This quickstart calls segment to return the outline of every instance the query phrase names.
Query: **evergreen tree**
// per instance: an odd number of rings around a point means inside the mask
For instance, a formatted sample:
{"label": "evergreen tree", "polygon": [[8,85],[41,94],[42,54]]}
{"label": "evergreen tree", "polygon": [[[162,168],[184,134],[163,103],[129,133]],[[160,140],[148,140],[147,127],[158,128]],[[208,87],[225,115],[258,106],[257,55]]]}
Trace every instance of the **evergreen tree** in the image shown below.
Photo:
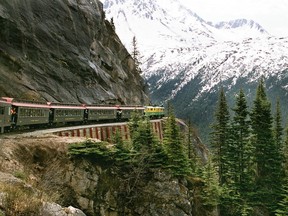
{"label": "evergreen tree", "polygon": [[146,163],[147,167],[160,167],[165,166],[167,160],[167,156],[162,146],[159,141],[156,137],[153,131],[150,120],[149,118],[142,119],[138,113],[134,112],[131,117],[129,124],[129,129],[131,137],[131,140],[133,148],[134,158],[136,162],[140,158]]}
{"label": "evergreen tree", "polygon": [[218,101],[218,105],[215,114],[215,119],[213,125],[212,123],[211,143],[211,147],[214,154],[215,165],[216,165],[218,172],[220,186],[224,184],[226,182],[226,178],[225,176],[228,171],[227,168],[226,157],[228,145],[229,135],[229,121],[230,117],[226,100],[225,94],[223,88],[222,88],[220,92],[219,100]]}
{"label": "evergreen tree", "polygon": [[232,141],[230,142],[229,153],[229,158],[227,158],[230,164],[229,168],[231,177],[237,191],[237,193],[242,194],[252,190],[253,184],[253,151],[250,140],[250,126],[249,113],[245,96],[243,90],[241,89],[236,99],[236,104],[233,110],[235,114],[233,118],[231,134]]}
{"label": "evergreen tree", "polygon": [[278,97],[276,105],[276,113],[274,119],[274,130],[273,128],[274,136],[275,143],[277,147],[278,149],[279,147],[278,151],[281,151],[282,147],[282,142],[283,128],[281,123],[282,117],[281,118],[280,101]]}
{"label": "evergreen tree", "polygon": [[209,154],[208,160],[204,167],[202,169],[201,178],[203,179],[204,185],[202,190],[201,191],[201,196],[203,205],[208,209],[215,209],[218,205],[220,201],[221,191],[217,177],[217,172],[214,165],[210,155]]}
{"label": "evergreen tree", "polygon": [[134,110],[131,114],[131,117],[128,124],[130,135],[133,147],[136,151],[140,149],[141,147],[141,142],[140,144],[137,140],[136,142],[137,137],[139,137],[139,127],[141,119],[141,116],[135,111]]}
{"label": "evergreen tree", "polygon": [[288,215],[288,127],[286,127],[285,132],[285,141],[282,149],[284,158],[283,165],[285,173],[285,179],[283,185],[282,184],[281,200],[279,203],[279,205],[276,211],[276,216],[284,216]]}
{"label": "evergreen tree", "polygon": [[115,147],[114,154],[113,154],[116,164],[120,165],[124,165],[126,163],[128,164],[130,160],[131,156],[131,154],[130,150],[126,147],[125,146],[124,141],[123,141],[121,133],[119,129],[117,129],[114,133],[112,139],[112,140],[115,145]]}
{"label": "evergreen tree", "polygon": [[140,75],[142,72],[142,71],[140,67],[141,65],[141,56],[138,48],[138,44],[137,40],[135,36],[133,36],[132,43],[132,51],[131,55],[135,63],[135,67],[136,73],[137,71]]}
{"label": "evergreen tree", "polygon": [[285,173],[286,178],[288,178],[288,126],[286,126],[285,133],[285,140],[283,144],[282,153],[284,158],[283,162],[283,166]]}
{"label": "evergreen tree", "polygon": [[115,26],[114,22],[113,17],[110,19],[110,23],[111,25],[113,30],[115,31]]}
{"label": "evergreen tree", "polygon": [[188,123],[187,140],[187,155],[191,165],[192,170],[195,172],[197,167],[198,167],[198,162],[199,158],[197,156],[196,149],[194,145],[193,138],[197,136],[194,130],[190,121],[190,119]]}
{"label": "evergreen tree", "polygon": [[173,112],[171,106],[169,109],[168,107],[169,113],[169,115],[165,123],[164,135],[163,142],[164,147],[167,153],[170,168],[175,175],[176,176],[183,176],[190,173],[191,172],[191,168],[190,168],[187,156],[184,151],[183,141],[181,138],[180,130]]}
{"label": "evergreen tree", "polygon": [[252,147],[249,139],[250,137],[250,125],[249,114],[245,97],[243,90],[240,90],[239,94],[236,98],[236,103],[234,109],[233,107],[234,114],[230,129],[229,130],[229,139],[227,147],[227,151],[225,159],[227,165],[226,182],[223,186],[223,192],[221,202],[221,214],[226,215],[244,215],[248,213],[249,207],[249,196],[252,192],[253,186],[253,162],[252,158],[253,154]]}
{"label": "evergreen tree", "polygon": [[287,216],[288,214],[288,179],[285,180],[287,181],[285,181],[281,195],[282,200],[279,202],[279,206],[276,211],[276,216]]}
{"label": "evergreen tree", "polygon": [[140,121],[139,124],[137,134],[133,141],[135,147],[136,145],[137,147],[136,151],[140,151],[144,149],[148,151],[146,152],[152,153],[154,149],[155,143],[157,142],[153,132],[149,118],[145,118],[145,119]]}
{"label": "evergreen tree", "polygon": [[277,147],[273,138],[273,132],[272,127],[273,123],[271,113],[271,105],[267,98],[265,91],[263,78],[261,79],[257,88],[256,97],[254,101],[254,106],[252,110],[251,117],[252,125],[253,143],[255,150],[256,176],[256,192],[255,201],[257,201],[269,208],[271,213],[277,204],[278,200],[278,195],[280,191],[282,179],[281,173],[282,173],[281,153]]}

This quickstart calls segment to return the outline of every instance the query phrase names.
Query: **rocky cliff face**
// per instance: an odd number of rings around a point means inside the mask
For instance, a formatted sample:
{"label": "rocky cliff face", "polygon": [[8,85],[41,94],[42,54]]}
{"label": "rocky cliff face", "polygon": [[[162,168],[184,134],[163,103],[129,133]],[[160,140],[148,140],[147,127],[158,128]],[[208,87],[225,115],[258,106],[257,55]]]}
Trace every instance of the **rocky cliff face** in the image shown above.
{"label": "rocky cliff face", "polygon": [[[11,174],[19,178],[25,179],[28,184],[50,197],[51,201],[56,202],[64,206],[73,206],[81,210],[88,216],[96,215],[101,216],[119,216],[123,215],[130,216],[136,215],[147,216],[195,216],[199,215],[203,216],[210,215],[217,216],[216,212],[208,212],[199,201],[197,194],[201,188],[201,181],[190,179],[178,179],[165,172],[157,169],[143,172],[143,169],[124,169],[114,164],[101,163],[100,159],[94,158],[94,161],[81,159],[73,159],[67,155],[67,148],[70,143],[80,142],[79,138],[62,138],[50,136],[40,137],[25,137],[18,135],[12,139],[0,137],[0,172]],[[58,204],[51,205],[55,207],[60,208]],[[46,213],[47,216],[53,215]]]}
{"label": "rocky cliff face", "polygon": [[143,104],[148,99],[143,91],[144,87],[141,77],[135,71],[135,66],[133,60],[119,39],[110,23],[105,18],[102,4],[97,0],[90,1],[86,0],[47,0],[43,1],[1,0],[0,6],[0,95],[5,96],[39,100],[90,103],[106,103]]}

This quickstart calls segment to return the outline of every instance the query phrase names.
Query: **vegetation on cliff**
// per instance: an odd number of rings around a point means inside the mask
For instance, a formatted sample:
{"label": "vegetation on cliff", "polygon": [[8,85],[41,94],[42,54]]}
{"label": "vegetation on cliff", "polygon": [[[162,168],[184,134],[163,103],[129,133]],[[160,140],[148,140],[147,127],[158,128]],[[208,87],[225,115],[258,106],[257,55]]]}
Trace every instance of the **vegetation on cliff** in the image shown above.
{"label": "vegetation on cliff", "polygon": [[[187,149],[184,145],[184,141],[181,137],[179,126],[177,124],[174,114],[170,114],[170,115],[165,122],[164,139],[162,143],[156,138],[151,127],[150,119],[146,118],[142,119],[137,113],[134,113],[130,121],[129,126],[132,140],[125,142],[119,137],[119,134],[116,130],[112,142],[116,143],[112,145],[106,142],[96,142],[88,139],[84,142],[72,144],[69,147],[69,154],[75,158],[85,158],[93,162],[104,164],[117,165],[123,168],[139,167],[139,166],[144,165],[143,169],[161,168],[171,172],[174,176],[181,177],[190,175],[192,172],[187,153]],[[195,160],[195,158],[190,158],[190,160]]]}
{"label": "vegetation on cliff", "polygon": [[214,155],[215,169],[218,173],[219,179],[219,183],[222,189],[222,193],[219,201],[220,215],[260,215],[260,212],[265,215],[275,215],[275,211],[279,215],[287,215],[285,204],[287,197],[286,181],[287,177],[287,167],[284,166],[287,162],[287,149],[282,136],[283,132],[279,100],[277,103],[274,121],[271,112],[271,104],[267,98],[263,80],[260,80],[257,90],[255,99],[251,111],[249,111],[243,91],[241,89],[236,99],[235,106],[232,110],[232,114],[233,118],[231,119],[225,96],[223,89],[221,90],[217,109],[215,113],[215,121],[213,126],[212,141],[212,148]]}
{"label": "vegetation on cliff", "polygon": [[[87,160],[95,164],[99,164],[109,170],[110,175],[114,175],[113,182],[105,180],[110,184],[102,187],[114,187],[118,194],[116,200],[121,203],[121,207],[118,212],[136,214],[133,209],[138,209],[137,206],[148,205],[144,203],[156,202],[159,211],[163,211],[160,215],[164,215],[169,208],[163,209],[163,206],[167,198],[163,194],[160,199],[156,192],[148,192],[144,185],[152,185],[156,174],[160,172],[167,173],[162,176],[171,175],[174,180],[170,179],[170,183],[175,181],[186,182],[184,185],[194,193],[188,196],[198,205],[188,202],[190,207],[184,210],[181,206],[176,207],[183,210],[189,216],[198,211],[195,215],[199,215],[201,210],[201,215],[206,215],[205,210],[207,213],[213,211],[218,203],[220,190],[216,181],[215,183],[215,172],[209,162],[207,166],[200,165],[200,160],[196,155],[195,150],[193,150],[187,145],[191,143],[191,134],[184,136],[180,129],[173,112],[172,108],[169,108],[168,116],[165,121],[164,138],[162,142],[154,136],[149,119],[143,119],[136,113],[133,114],[129,124],[131,140],[124,142],[121,138],[119,133],[115,131],[112,145],[106,142],[96,142],[88,139],[84,142],[71,144],[68,149],[69,155],[77,161],[83,159]],[[177,194],[170,198],[177,200]],[[144,215],[148,213],[143,210],[142,214]],[[168,210],[175,213],[175,210]]]}

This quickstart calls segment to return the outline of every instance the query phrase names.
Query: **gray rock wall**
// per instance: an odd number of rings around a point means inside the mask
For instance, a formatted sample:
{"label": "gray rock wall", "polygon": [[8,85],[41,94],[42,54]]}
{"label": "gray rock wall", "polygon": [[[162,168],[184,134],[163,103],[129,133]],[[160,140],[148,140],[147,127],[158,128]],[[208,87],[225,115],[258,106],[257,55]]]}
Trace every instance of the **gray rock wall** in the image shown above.
{"label": "gray rock wall", "polygon": [[[33,190],[41,191],[40,198],[45,202],[42,209],[43,215],[51,216],[58,211],[60,216],[65,213],[79,216],[85,214],[88,216],[138,216],[218,216],[217,212],[212,209],[207,209],[202,203],[200,196],[203,185],[203,180],[192,176],[185,179],[179,179],[174,177],[166,171],[159,169],[148,169],[145,162],[141,163],[136,166],[120,166],[111,160],[111,162],[95,157],[89,159],[70,157],[67,151],[69,144],[81,142],[85,141],[85,138],[76,138],[58,137],[49,135],[36,137],[27,137],[20,135],[11,135],[6,137],[0,136],[0,179],[5,182],[14,182],[15,186],[19,182],[24,181],[26,185],[31,185]],[[28,207],[31,207],[31,196],[29,196],[29,203]],[[70,207],[64,208],[60,206],[72,206],[78,209]],[[3,191],[0,186],[0,196]],[[0,208],[1,206],[1,195],[0,197]]]}
{"label": "gray rock wall", "polygon": [[133,60],[121,42],[110,24],[105,18],[102,5],[98,0],[10,0],[1,0],[0,7],[0,96],[7,96],[17,98],[65,102],[102,103],[143,104],[147,102],[147,95],[143,92],[144,86],[142,78],[135,71],[135,66]]}

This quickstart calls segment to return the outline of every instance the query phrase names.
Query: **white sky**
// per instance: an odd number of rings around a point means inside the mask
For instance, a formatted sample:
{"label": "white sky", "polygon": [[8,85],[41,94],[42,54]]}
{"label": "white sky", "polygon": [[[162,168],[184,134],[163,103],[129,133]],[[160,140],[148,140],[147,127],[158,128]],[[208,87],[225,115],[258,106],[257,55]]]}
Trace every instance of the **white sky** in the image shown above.
{"label": "white sky", "polygon": [[181,2],[206,21],[210,21],[214,22],[221,21],[225,21],[242,18],[251,19],[258,23],[269,33],[273,35],[281,37],[284,36],[288,36],[288,0],[223,0],[178,0]]}

